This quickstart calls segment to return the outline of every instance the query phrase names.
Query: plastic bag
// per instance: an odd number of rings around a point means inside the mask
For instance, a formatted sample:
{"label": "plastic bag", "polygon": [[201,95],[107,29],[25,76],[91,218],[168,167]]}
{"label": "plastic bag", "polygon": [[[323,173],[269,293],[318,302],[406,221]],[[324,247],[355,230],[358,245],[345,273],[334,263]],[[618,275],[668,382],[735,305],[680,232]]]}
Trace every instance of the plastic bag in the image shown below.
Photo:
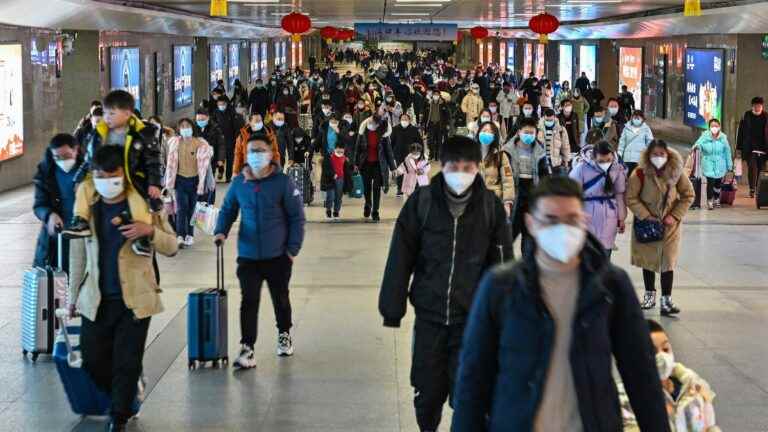
{"label": "plastic bag", "polygon": [[205,202],[197,202],[190,224],[196,228],[209,235],[213,235],[216,225],[219,213],[219,209]]}

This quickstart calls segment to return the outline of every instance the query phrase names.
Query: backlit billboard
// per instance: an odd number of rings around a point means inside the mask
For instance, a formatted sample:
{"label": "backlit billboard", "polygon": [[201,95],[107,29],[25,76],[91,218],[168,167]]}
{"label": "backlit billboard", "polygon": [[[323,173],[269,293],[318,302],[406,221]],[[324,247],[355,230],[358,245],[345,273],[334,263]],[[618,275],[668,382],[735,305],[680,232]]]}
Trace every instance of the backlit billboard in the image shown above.
{"label": "backlit billboard", "polygon": [[596,68],[597,70],[597,47],[594,45],[581,45],[579,52],[579,60],[580,72],[585,72],[590,81],[597,81]]}
{"label": "backlit billboard", "polygon": [[633,95],[635,103],[635,109],[641,109],[642,103],[642,69],[643,49],[640,47],[620,47],[619,56],[619,93],[621,90],[621,86],[626,85],[628,89]]}
{"label": "backlit billboard", "polygon": [[219,80],[224,80],[224,49],[222,44],[214,44],[209,46],[209,75],[210,89],[211,91],[216,87]]}
{"label": "backlit billboard", "polygon": [[240,52],[238,43],[234,43],[228,45],[228,76],[230,89],[234,86],[234,80],[239,79],[240,73]]}
{"label": "backlit billboard", "polygon": [[192,91],[192,47],[189,45],[178,45],[173,47],[173,66],[174,88],[174,110],[191,105],[193,96]]}
{"label": "backlit billboard", "polygon": [[704,129],[708,127],[708,120],[715,118],[722,121],[722,114],[724,85],[724,54],[722,49],[705,49],[687,48],[685,55],[685,73],[684,77],[685,87],[683,106],[685,110],[683,122],[687,125]]}
{"label": "backlit billboard", "polygon": [[23,105],[22,56],[22,44],[0,44],[0,161],[8,160],[22,155],[24,150]]}
{"label": "backlit billboard", "polygon": [[136,110],[141,111],[140,82],[140,60],[138,47],[112,47],[110,50],[110,86],[112,90],[124,90],[130,93],[134,97]]}

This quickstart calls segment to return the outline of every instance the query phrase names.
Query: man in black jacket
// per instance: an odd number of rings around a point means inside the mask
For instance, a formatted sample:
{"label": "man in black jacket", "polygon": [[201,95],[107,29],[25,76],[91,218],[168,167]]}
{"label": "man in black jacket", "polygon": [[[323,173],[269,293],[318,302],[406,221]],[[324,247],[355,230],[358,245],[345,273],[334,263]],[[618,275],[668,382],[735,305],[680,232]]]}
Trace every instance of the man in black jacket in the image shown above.
{"label": "man in black jacket", "polygon": [[220,129],[224,137],[224,153],[219,155],[220,161],[226,159],[225,179],[228,183],[232,176],[235,142],[239,130],[243,127],[244,121],[241,116],[239,116],[226,98],[222,96],[216,101],[217,108],[212,117],[213,121]]}
{"label": "man in black jacket", "polygon": [[635,291],[626,272],[611,264],[598,240],[587,233],[581,186],[569,178],[556,176],[544,178],[532,194],[526,223],[538,246],[518,263],[501,267],[488,274],[481,284],[472,307],[464,337],[454,399],[453,432],[579,431],[590,432],[623,430],[622,418],[616,385],[612,377],[612,364],[615,359],[641,430],[647,432],[668,432],[670,428],[655,359],[655,353]]}
{"label": "man in black jacket", "polygon": [[[400,117],[400,123],[393,127],[393,131],[391,137],[392,148],[395,160],[395,165],[398,166],[403,163],[406,157],[410,152],[412,144],[417,143],[423,144],[420,131],[416,126],[412,124],[410,116],[404,112]],[[403,175],[397,178],[397,197],[403,196],[402,189]]]}
{"label": "man in black jacket", "polygon": [[478,143],[466,137],[454,136],[445,143],[442,154],[443,172],[434,177],[430,186],[418,189],[407,201],[396,222],[379,298],[379,309],[386,327],[399,327],[409,298],[415,310],[411,383],[415,390],[414,404],[420,431],[437,431],[440,422],[443,406],[452,389],[464,327],[477,285],[483,273],[492,266],[512,257],[512,243],[506,223],[506,214],[500,200],[485,187],[483,179],[478,175],[481,152]]}
{"label": "man in black jacket", "polygon": [[748,162],[748,175],[750,191],[750,197],[754,197],[758,179],[761,171],[766,169],[766,163],[768,160],[768,114],[764,110],[764,99],[761,97],[756,97],[752,99],[752,110],[746,112],[739,125],[737,139],[736,149],[744,160]]}
{"label": "man in black jacket", "polygon": [[255,87],[251,91],[249,97],[250,114],[259,113],[264,119],[266,116],[266,112],[270,105],[268,91],[264,86],[262,80],[258,79],[255,84]]}
{"label": "man in black jacket", "polygon": [[587,127],[588,129],[592,127],[592,118],[594,117],[595,109],[602,106],[602,102],[605,98],[605,96],[601,89],[597,86],[597,82],[593,81],[591,86],[586,93],[581,93],[585,98],[589,104],[590,107],[587,113]]}

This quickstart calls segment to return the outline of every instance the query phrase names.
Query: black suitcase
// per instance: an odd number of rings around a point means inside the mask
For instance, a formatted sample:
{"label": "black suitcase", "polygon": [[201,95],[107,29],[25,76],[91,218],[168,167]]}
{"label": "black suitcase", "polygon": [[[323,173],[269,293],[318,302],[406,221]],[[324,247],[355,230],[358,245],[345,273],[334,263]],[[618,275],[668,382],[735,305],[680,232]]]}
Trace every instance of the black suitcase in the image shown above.
{"label": "black suitcase", "polygon": [[755,193],[756,206],[758,210],[763,207],[768,207],[768,171],[760,172]]}
{"label": "black suitcase", "polygon": [[314,189],[311,180],[311,172],[302,164],[294,164],[287,169],[287,175],[292,179],[300,193],[302,194],[303,202],[305,205],[309,205],[313,202],[314,196]]}

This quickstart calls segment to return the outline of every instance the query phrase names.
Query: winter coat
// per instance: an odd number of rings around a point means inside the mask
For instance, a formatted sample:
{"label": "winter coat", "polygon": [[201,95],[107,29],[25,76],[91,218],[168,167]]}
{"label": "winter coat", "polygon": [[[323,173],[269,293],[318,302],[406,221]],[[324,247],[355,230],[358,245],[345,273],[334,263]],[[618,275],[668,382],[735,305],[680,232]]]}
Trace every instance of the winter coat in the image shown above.
{"label": "winter coat", "polygon": [[211,116],[211,120],[219,126],[225,139],[225,148],[231,148],[234,144],[238,131],[243,127],[245,123],[240,115],[238,115],[230,106],[223,112],[216,109]]}
{"label": "winter coat", "polygon": [[213,122],[209,121],[208,125],[203,129],[199,129],[199,133],[196,133],[196,135],[206,140],[213,150],[214,156],[217,160],[222,160],[225,154],[224,141],[224,137],[219,127]]}
{"label": "winter coat", "polygon": [[290,178],[281,172],[279,165],[273,163],[273,172],[265,178],[249,181],[242,174],[234,176],[221,208],[214,233],[227,235],[240,214],[240,225],[238,235],[238,257],[252,260],[264,260],[289,255],[297,257],[303,243],[305,218],[302,195]]}
{"label": "winter coat", "polygon": [[[421,154],[420,158],[415,157],[410,153],[398,167],[396,173],[403,176],[402,190],[405,195],[409,196],[415,191],[417,187],[429,186],[429,178],[430,164]],[[421,170],[422,174],[417,173]]]}
{"label": "winter coat", "polygon": [[[531,431],[542,398],[555,337],[555,323],[547,309],[539,281],[539,269],[532,251],[523,260],[501,266],[488,273],[480,284],[465,331],[453,399],[454,414],[451,432],[514,432]],[[610,263],[595,238],[588,236],[587,243],[581,253],[580,289],[574,317],[570,361],[582,425],[579,429],[585,432],[622,431],[622,418],[616,386],[611,373],[614,357],[644,432],[669,432],[669,427],[651,339],[631,281],[626,272]]]}
{"label": "winter coat", "polygon": [[538,141],[542,142],[545,145],[551,145],[550,151],[551,165],[553,167],[567,166],[570,161],[571,156],[571,152],[569,140],[567,132],[556,119],[551,144],[547,143],[546,139],[544,118],[539,120],[538,131]]}
{"label": "winter coat", "polygon": [[578,116],[575,112],[572,112],[570,116],[567,117],[562,110],[558,115],[558,120],[561,126],[565,129],[567,134],[568,134],[569,144],[571,152],[579,153],[581,149],[581,134],[583,118]]}
{"label": "winter coat", "polygon": [[[515,199],[515,180],[513,174],[509,156],[502,150],[498,149],[488,154],[481,163],[479,172],[485,183],[486,188],[491,191],[504,203],[512,203]],[[498,155],[496,159],[499,163],[494,163],[493,159],[495,155]]]}
{"label": "winter coat", "polygon": [[268,90],[263,87],[260,88],[256,87],[250,92],[249,98],[250,114],[258,113],[264,116],[270,104]]}
{"label": "winter coat", "polygon": [[[616,237],[618,233],[618,222],[626,220],[627,210],[625,201],[626,183],[626,171],[623,165],[618,162],[618,158],[614,153],[614,162],[606,173],[599,167],[594,158],[594,147],[586,146],[581,153],[581,163],[576,164],[571,172],[570,177],[580,183],[584,189],[583,194],[584,208],[587,215],[589,231],[598,239],[605,249],[610,250],[614,248]],[[605,189],[606,174],[610,176],[613,186],[612,192],[606,194]]]}
{"label": "winter coat", "polygon": [[[197,192],[198,195],[205,193],[205,186],[206,176],[211,164],[211,159],[213,155],[213,150],[211,146],[201,138],[193,138],[190,139],[200,140],[203,142],[197,149],[196,155],[198,179]],[[175,184],[178,171],[179,161],[179,152],[180,142],[182,138],[178,137],[174,137],[169,142],[169,147],[165,180],[165,188],[171,190],[175,189]]]}
{"label": "winter coat", "polygon": [[593,123],[592,128],[588,131],[585,140],[585,144],[594,145],[603,140],[607,141],[611,144],[614,151],[618,151],[618,144],[619,136],[618,136],[616,123],[612,120],[607,120],[602,126],[598,126]]}
{"label": "winter coat", "polygon": [[480,96],[470,92],[462,99],[461,106],[461,110],[466,116],[466,124],[476,120],[483,108],[484,107],[483,100]]}
{"label": "winter coat", "polygon": [[624,128],[618,143],[618,154],[623,162],[636,163],[640,161],[642,153],[645,151],[650,143],[654,138],[651,129],[644,121],[640,127],[636,127],[632,125],[628,125]]}
{"label": "winter coat", "polygon": [[[694,190],[690,180],[684,175],[682,158],[676,150],[668,149],[668,161],[661,173],[657,175],[656,169],[650,162],[649,151],[644,152],[638,166],[629,179],[626,196],[628,206],[636,219],[643,220],[652,216],[662,221],[665,216],[670,215],[677,221],[673,226],[665,226],[664,239],[658,242],[646,243],[638,243],[635,235],[632,235],[631,246],[631,261],[633,265],[659,273],[674,270],[677,262],[682,234],[682,221],[694,199]],[[666,191],[669,191],[665,205],[664,200]]]}
{"label": "winter coat", "polygon": [[274,132],[278,146],[279,153],[282,161],[286,160],[286,153],[292,139],[292,132],[295,127],[290,127],[287,123],[280,127],[276,127],[273,122],[271,128]]}
{"label": "winter coat", "polygon": [[718,179],[724,177],[726,173],[733,170],[733,162],[730,145],[727,137],[724,133],[720,132],[717,138],[713,137],[711,131],[707,130],[701,134],[700,138],[696,141],[695,146],[701,148],[701,159],[700,161],[702,174],[706,177]]}
{"label": "winter coat", "polygon": [[429,130],[430,126],[430,120],[431,114],[433,109],[439,109],[440,116],[440,120],[439,124],[445,128],[449,126],[451,119],[451,115],[450,110],[445,102],[441,98],[441,101],[436,105],[434,101],[429,102],[426,107],[426,111],[424,116],[422,116],[422,121],[425,130]]}
{"label": "winter coat", "polygon": [[[537,140],[532,146],[532,158],[533,166],[532,170],[533,176],[533,183],[538,184],[540,177],[551,174],[551,168],[546,159],[546,149],[543,143]],[[525,145],[520,140],[518,136],[515,136],[503,146],[503,150],[509,155],[512,172],[514,177],[516,190],[519,191],[520,173],[520,165],[522,161],[520,149]]]}
{"label": "winter coat", "polygon": [[393,129],[391,137],[392,148],[396,164],[402,163],[410,152],[410,148],[412,144],[417,143],[423,144],[421,134],[418,128],[411,124],[407,128],[403,128],[399,123]]}
{"label": "winter coat", "polygon": [[[390,141],[390,136],[393,130],[387,122],[386,124],[380,124],[376,132],[378,136],[378,160],[383,181],[382,186],[386,191],[389,186],[389,173],[397,169]],[[368,131],[367,127],[371,118],[364,121],[360,126],[354,154],[352,160],[356,167],[360,168],[366,165],[368,156]]]}
{"label": "winter coat", "polygon": [[[247,125],[241,129],[237,139],[234,152],[233,169],[234,173],[239,174],[247,163],[247,159],[248,141],[254,133],[249,125]],[[273,156],[272,161],[278,164],[282,163],[281,157],[276,137],[270,128],[264,126],[262,130],[258,132],[265,134],[271,144]]]}
{"label": "winter coat", "polygon": [[587,114],[590,110],[590,104],[583,95],[578,98],[572,98],[573,108],[573,112],[578,115],[578,118],[583,122]]}
{"label": "winter coat", "polygon": [[[764,143],[757,142],[753,142],[752,135],[750,132],[755,127],[755,116],[751,111],[747,111],[740,122],[738,128],[736,149],[742,152],[742,157],[748,157],[754,151],[760,151],[768,153],[768,122],[767,120],[764,130],[762,133],[765,137]],[[768,117],[768,112],[763,111],[760,116]]]}
{"label": "winter coat", "polygon": [[508,118],[514,116],[518,116],[520,111],[520,107],[517,103],[518,96],[516,90],[510,90],[508,94],[503,91],[499,92],[496,97],[496,101],[499,107],[499,114],[504,118]]}
{"label": "winter coat", "polygon": [[[320,187],[321,191],[335,190],[335,172],[331,163],[331,155],[326,155],[323,159],[321,173],[321,178]],[[344,168],[344,182],[343,193],[347,193],[351,192],[353,188],[352,179],[353,172],[351,163],[348,158],[345,157]]]}
{"label": "winter coat", "polygon": [[[444,325],[459,325],[465,322],[479,281],[484,272],[494,265],[512,257],[512,244],[506,221],[506,214],[501,203],[494,194],[485,188],[483,180],[478,175],[472,185],[472,195],[463,215],[455,219],[449,209],[445,191],[446,185],[442,174],[437,174],[428,187],[421,188],[408,198],[398,217],[394,230],[379,298],[379,310],[384,319],[385,326],[398,327],[406,312],[406,304],[409,297],[418,319]],[[420,194],[430,194],[428,209],[418,209],[425,200]],[[490,208],[495,213],[489,214]]]}

